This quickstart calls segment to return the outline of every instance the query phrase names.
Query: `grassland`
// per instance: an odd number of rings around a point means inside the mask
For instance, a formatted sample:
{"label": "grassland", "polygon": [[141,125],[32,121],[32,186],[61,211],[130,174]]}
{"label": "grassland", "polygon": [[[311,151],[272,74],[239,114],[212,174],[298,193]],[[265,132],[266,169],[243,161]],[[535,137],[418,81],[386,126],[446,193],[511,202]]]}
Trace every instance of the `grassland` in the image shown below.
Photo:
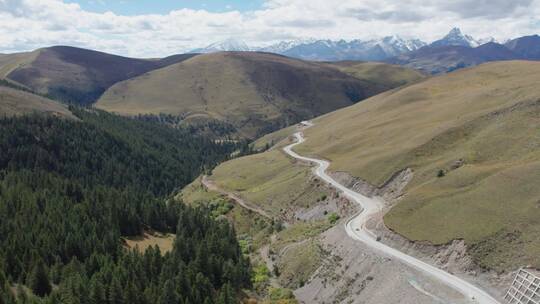
{"label": "grassland", "polygon": [[143,235],[134,237],[129,237],[124,240],[128,248],[132,249],[136,249],[140,251],[140,252],[144,252],[147,248],[157,246],[163,254],[164,253],[171,251],[174,243],[175,235],[170,233],[166,234],[163,234],[155,232],[151,232],[145,231]]}
{"label": "grassland", "polygon": [[296,124],[288,127],[265,135],[259,138],[253,142],[252,147],[256,150],[263,150],[267,148],[273,147],[274,145],[278,144],[284,140],[290,135],[297,129]]}
{"label": "grassland", "polygon": [[319,198],[326,194],[326,190],[321,187],[316,187],[312,182],[310,168],[306,166],[293,165],[293,160],[288,158],[281,150],[277,149],[266,152],[235,159],[222,164],[215,169],[211,178],[222,188],[235,192],[273,216],[279,218],[290,209],[299,208],[307,208],[316,203]]}
{"label": "grassland", "polygon": [[396,88],[408,84],[417,82],[425,78],[427,76],[416,70],[396,65],[392,65],[384,63],[374,62],[341,61],[343,62],[332,63],[329,65],[336,67],[341,71],[350,75],[356,78],[365,80],[374,84],[382,84],[388,89]]}
{"label": "grassland", "polygon": [[[316,125],[306,131],[307,142],[297,148],[299,152],[326,158],[332,162],[331,170],[348,172],[379,186],[396,171],[409,167],[414,170],[414,178],[407,188],[407,196],[384,217],[388,227],[412,240],[427,241],[436,244],[443,244],[455,239],[464,239],[478,264],[485,267],[500,270],[508,270],[527,264],[540,266],[540,205],[540,131],[540,62],[512,62],[491,63],[430,79],[401,89],[381,94],[356,105],[332,113],[315,120]],[[437,177],[442,169],[443,177]]]}
{"label": "grassland", "polygon": [[184,55],[178,55],[156,60],[128,58],[85,49],[62,46],[51,47],[39,49],[32,52],[10,54],[0,56],[0,78],[9,79],[27,87],[38,93],[46,95],[59,100],[83,104],[89,104],[96,101],[102,93],[114,83],[137,76],[149,71],[182,61],[193,56],[188,54]]}
{"label": "grassland", "polygon": [[36,58],[39,52],[35,51],[33,52],[21,53],[1,55],[0,58],[0,78],[4,79],[14,70],[28,65]]}
{"label": "grassland", "polygon": [[66,106],[57,102],[31,93],[0,85],[0,117],[36,113],[43,113],[71,118],[75,118]]}
{"label": "grassland", "polygon": [[388,89],[392,85],[386,83],[386,78],[372,78],[368,81],[342,72],[337,66],[299,60],[266,53],[246,52],[229,52],[200,55],[190,59],[117,84],[109,89],[98,101],[97,108],[129,115],[144,113],[167,113],[189,117],[194,116],[220,120],[234,125],[242,136],[253,138],[290,125],[302,120],[310,118],[347,106]]}
{"label": "grassland", "polygon": [[[218,166],[210,177],[219,188],[238,194],[252,205],[262,209],[276,221],[288,219],[290,224],[281,230],[271,226],[271,222],[267,219],[238,206],[234,207],[226,216],[233,221],[242,244],[247,245],[250,253],[255,253],[265,245],[269,245],[269,250],[278,257],[276,261],[279,271],[278,282],[283,286],[293,288],[301,286],[319,266],[321,261],[323,252],[317,239],[320,234],[332,226],[327,218],[308,221],[296,221],[291,215],[297,210],[314,206],[323,197],[330,196],[327,189],[318,185],[312,180],[310,168],[287,157],[279,148],[273,150],[228,161]],[[207,191],[198,180],[182,190],[181,196],[184,201],[191,202],[212,201],[219,200],[221,196],[215,192]],[[258,256],[254,255],[253,260],[260,260]]]}

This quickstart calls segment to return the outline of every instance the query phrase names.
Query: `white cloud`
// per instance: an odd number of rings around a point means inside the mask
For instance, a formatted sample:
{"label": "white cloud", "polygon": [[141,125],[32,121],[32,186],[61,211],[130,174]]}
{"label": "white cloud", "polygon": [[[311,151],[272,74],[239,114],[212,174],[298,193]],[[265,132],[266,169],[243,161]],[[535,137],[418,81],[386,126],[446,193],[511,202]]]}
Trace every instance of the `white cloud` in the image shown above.
{"label": "white cloud", "polygon": [[11,52],[28,50],[58,44],[85,47],[129,56],[154,57],[179,53],[232,37],[244,40],[252,45],[265,44],[278,40],[310,37],[336,39],[365,39],[395,34],[410,37],[417,37],[428,41],[436,39],[445,34],[452,27],[459,26],[467,33],[477,37],[492,36],[500,40],[540,32],[540,0],[458,0],[454,1],[438,0],[346,0],[337,1],[317,0],[267,0],[261,9],[249,12],[229,11],[217,14],[205,10],[179,9],[163,15],[153,14],[134,16],[122,16],[111,12],[95,13],[86,11],[76,4],[67,4],[60,0],[0,0],[0,52]]}

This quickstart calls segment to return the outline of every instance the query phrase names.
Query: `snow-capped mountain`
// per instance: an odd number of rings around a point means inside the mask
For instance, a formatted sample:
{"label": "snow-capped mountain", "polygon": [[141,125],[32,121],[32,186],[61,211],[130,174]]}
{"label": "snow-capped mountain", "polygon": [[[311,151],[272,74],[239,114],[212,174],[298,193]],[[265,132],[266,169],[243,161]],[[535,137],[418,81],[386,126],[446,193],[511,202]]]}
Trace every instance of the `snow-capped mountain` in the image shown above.
{"label": "snow-capped mountain", "polygon": [[281,41],[277,43],[267,46],[258,48],[257,51],[274,53],[278,53],[279,54],[299,45],[305,44],[312,43],[316,41],[316,39],[312,38],[308,38],[310,39],[299,39],[287,41]]}
{"label": "snow-capped mountain", "polygon": [[481,38],[477,40],[477,41],[479,45],[483,45],[489,43],[500,43],[493,37],[487,37],[485,38]]}
{"label": "snow-capped mountain", "polygon": [[462,33],[459,28],[453,28],[448,34],[441,39],[433,42],[431,45],[436,47],[443,46],[457,46],[476,47],[480,45],[481,43],[470,36]]}
{"label": "snow-capped mountain", "polygon": [[225,40],[213,43],[205,47],[192,50],[191,53],[210,53],[224,51],[252,51],[252,49],[243,41],[231,38]]}
{"label": "snow-capped mountain", "polygon": [[349,41],[343,40],[316,40],[304,41],[301,43],[296,42],[282,43],[278,45],[281,47],[274,52],[292,57],[310,60],[332,61],[335,60],[381,60],[418,49],[427,44],[417,39],[406,39],[396,36],[389,36],[381,39],[377,39],[365,41],[361,40],[353,40]]}
{"label": "snow-capped mountain", "polygon": [[197,49],[190,51],[193,53],[209,53],[223,51],[258,51],[274,53],[297,58],[309,60],[329,61],[344,60],[381,60],[419,49],[427,44],[417,39],[404,39],[398,36],[390,36],[379,39],[375,39],[366,41],[357,39],[349,41],[343,40],[318,40],[313,38],[283,41],[267,46],[258,48],[250,47],[244,42],[236,39],[229,39],[209,45],[206,47]]}
{"label": "snow-capped mountain", "polygon": [[388,36],[381,39],[371,40],[366,42],[365,44],[372,47],[378,46],[383,49],[383,50],[388,57],[398,56],[397,55],[416,50],[426,45],[426,43],[418,39],[404,39],[398,36],[394,35],[392,36]]}

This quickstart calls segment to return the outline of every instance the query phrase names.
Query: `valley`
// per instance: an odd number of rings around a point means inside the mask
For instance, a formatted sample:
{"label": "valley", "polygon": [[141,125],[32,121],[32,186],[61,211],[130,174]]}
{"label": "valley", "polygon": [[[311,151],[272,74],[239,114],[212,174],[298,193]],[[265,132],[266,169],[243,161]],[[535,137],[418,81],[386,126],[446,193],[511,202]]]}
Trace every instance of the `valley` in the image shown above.
{"label": "valley", "polygon": [[373,69],[385,70],[386,74],[396,71],[400,71],[397,81],[375,74],[360,72],[362,64],[346,68],[347,64],[336,66],[298,60],[266,53],[251,53],[231,52],[199,55],[190,59],[117,84],[106,91],[96,104],[97,108],[125,115],[150,114],[163,113],[182,116],[186,122],[195,124],[207,121],[217,121],[229,124],[236,130],[233,135],[253,139],[289,125],[347,106],[391,88],[419,80],[423,75],[413,71],[394,66],[384,65]]}
{"label": "valley", "polygon": [[353,303],[502,303],[515,274],[522,268],[540,269],[540,187],[540,64],[538,35],[520,36],[500,43],[493,39],[476,39],[455,27],[445,36],[430,43],[392,36],[368,40],[304,39],[253,48],[232,38],[189,53],[153,58],[133,58],[69,46],[55,46],[0,56],[0,302],[8,304],[37,303],[76,303],[139,304],[162,303],[244,304]]}
{"label": "valley", "polygon": [[[486,290],[499,300],[509,283],[509,276],[513,270],[525,265],[537,265],[534,205],[538,193],[532,190],[539,177],[535,165],[538,150],[537,81],[539,71],[536,63],[513,61],[492,63],[433,78],[376,96],[356,105],[314,119],[315,125],[303,131],[309,140],[294,148],[299,153],[330,161],[329,171],[333,177],[366,196],[383,196],[388,202],[384,209],[386,214],[377,221],[367,224],[388,244],[459,276]],[[305,165],[285,158],[281,151],[297,128],[290,127],[263,137],[254,143],[255,147],[272,147],[266,152],[229,161],[217,167],[210,178],[223,189],[228,189],[290,224],[285,230],[306,223],[316,223],[318,219],[300,216],[333,206],[329,201],[310,205],[298,204],[294,193],[302,194],[302,181],[314,180]],[[317,300],[335,298],[342,290],[341,281],[329,285],[321,283],[335,276],[336,269],[320,273],[331,263],[333,254],[316,255],[319,267],[312,271],[304,288],[293,284],[284,285],[295,289],[296,296],[308,302],[315,301],[312,286],[320,291]],[[320,247],[346,259],[349,254],[331,249],[336,239],[348,238],[347,233],[338,226],[294,239],[300,248],[306,240],[317,240]],[[346,206],[343,196],[328,188],[321,188],[319,180],[314,182],[315,189],[326,189],[325,199],[331,198]],[[388,185],[388,179],[404,169],[410,170],[400,185]],[[346,219],[354,214],[354,205],[335,213]],[[294,180],[294,169],[306,172],[302,179]],[[289,260],[286,254],[275,256],[279,264]],[[513,179],[509,173],[515,172],[526,179]],[[508,247],[507,242],[511,237],[515,248]],[[443,288],[429,293],[447,292]],[[350,284],[359,284],[362,280],[353,280]],[[513,192],[513,198],[502,194]],[[510,226],[514,232],[506,234]],[[517,137],[516,129],[522,130]],[[333,209],[327,209],[327,216]]]}

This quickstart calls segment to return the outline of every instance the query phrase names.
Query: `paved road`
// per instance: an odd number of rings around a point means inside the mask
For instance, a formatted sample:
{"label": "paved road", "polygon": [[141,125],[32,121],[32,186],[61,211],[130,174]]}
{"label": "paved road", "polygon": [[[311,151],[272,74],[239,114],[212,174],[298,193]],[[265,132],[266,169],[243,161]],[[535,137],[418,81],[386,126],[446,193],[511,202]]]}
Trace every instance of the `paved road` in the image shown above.
{"label": "paved road", "polygon": [[[328,161],[301,156],[292,150],[293,147],[305,141],[301,132],[293,134],[298,141],[283,148],[285,152],[295,158],[317,164],[314,173],[322,179],[344,193],[350,199],[356,202],[362,207],[363,211],[351,219],[346,224],[346,232],[352,238],[362,242],[371,247],[397,259],[409,265],[438,279],[458,291],[471,300],[472,303],[487,304],[501,304],[483,290],[466,281],[451,274],[388,246],[376,240],[376,236],[366,228],[366,224],[370,218],[382,211],[382,202],[376,198],[369,198],[347,188],[339,183],[326,173],[326,169],[330,166]],[[312,124],[303,123],[307,128]]]}

